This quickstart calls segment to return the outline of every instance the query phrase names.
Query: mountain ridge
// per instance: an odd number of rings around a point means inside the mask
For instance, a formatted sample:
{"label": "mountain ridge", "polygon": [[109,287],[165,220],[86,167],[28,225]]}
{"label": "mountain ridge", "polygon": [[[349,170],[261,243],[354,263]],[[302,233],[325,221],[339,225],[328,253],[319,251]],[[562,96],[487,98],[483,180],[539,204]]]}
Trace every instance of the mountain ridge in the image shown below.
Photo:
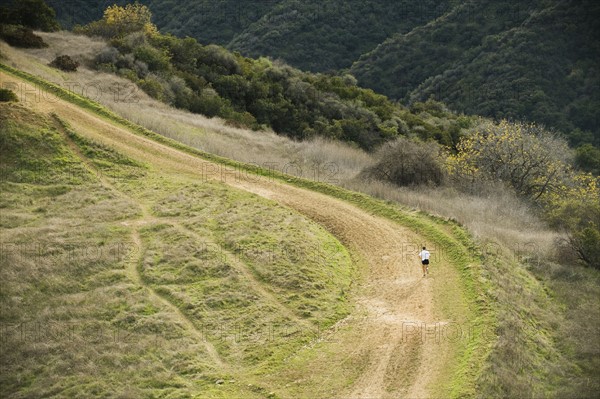
{"label": "mountain ridge", "polygon": [[[593,39],[595,32],[599,34],[596,18],[600,13],[597,3],[589,2],[580,3],[568,1],[514,3],[501,14],[495,12],[496,3],[483,1],[477,4],[478,9],[468,11],[469,3],[452,13],[406,35],[395,36],[355,63],[349,71],[357,77],[360,84],[409,103],[432,97],[447,104],[456,111],[483,115],[498,119],[505,118],[535,121],[565,133],[573,145],[588,143],[600,145],[600,126],[593,110],[600,106],[600,98],[596,89],[600,80],[600,49]],[[475,23],[469,21],[473,15],[487,15],[490,21],[494,15],[498,16],[496,29],[491,31],[480,30]],[[389,76],[397,76],[401,83],[392,85]],[[446,44],[435,43],[440,39],[451,40]]]}
{"label": "mountain ridge", "polygon": [[[229,1],[214,2],[202,1],[186,6],[184,1],[145,0],[140,3],[150,6],[159,29],[181,36],[190,35],[205,44],[215,43],[248,56],[269,56],[303,69],[338,74],[350,73],[357,77],[359,84],[407,104],[432,98],[447,104],[454,111],[491,117],[530,120],[558,130],[576,147],[588,143],[600,147],[600,123],[593,110],[600,108],[600,49],[592,38],[599,36],[600,7],[593,0],[537,0],[497,2],[489,0],[471,1],[432,0],[425,3],[400,2],[300,2],[293,0],[271,0],[254,3]],[[49,4],[56,8],[59,20],[67,26],[98,19],[106,2],[73,0],[67,2],[48,0]],[[541,79],[550,70],[553,76]]]}

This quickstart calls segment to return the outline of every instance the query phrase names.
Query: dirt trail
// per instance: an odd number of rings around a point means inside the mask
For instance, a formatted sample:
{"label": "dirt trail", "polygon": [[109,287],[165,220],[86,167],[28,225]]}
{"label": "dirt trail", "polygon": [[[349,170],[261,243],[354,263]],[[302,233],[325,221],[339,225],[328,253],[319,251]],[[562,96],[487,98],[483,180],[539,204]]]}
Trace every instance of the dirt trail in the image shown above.
{"label": "dirt trail", "polygon": [[[414,328],[422,323],[434,324],[439,314],[433,306],[433,277],[422,278],[416,247],[425,243],[412,232],[388,220],[374,216],[343,201],[318,193],[294,187],[262,177],[249,176],[245,173],[211,163],[132,133],[74,105],[57,98],[50,101],[31,102],[29,106],[47,114],[53,112],[69,123],[77,133],[107,145],[137,160],[145,162],[159,170],[185,174],[196,179],[216,179],[230,185],[270,199],[294,209],[321,224],[363,261],[365,268],[364,278],[357,290],[358,314],[365,314],[363,318],[355,317],[352,321],[361,332],[359,342],[353,342],[348,349],[365,353],[368,360],[362,374],[346,392],[340,392],[339,397],[366,398],[404,397],[418,398],[431,396],[429,388],[436,381],[444,367],[445,356],[439,354],[446,351],[448,343],[442,342],[437,345],[423,345],[419,334],[414,334]],[[19,80],[0,73],[1,80]]]}

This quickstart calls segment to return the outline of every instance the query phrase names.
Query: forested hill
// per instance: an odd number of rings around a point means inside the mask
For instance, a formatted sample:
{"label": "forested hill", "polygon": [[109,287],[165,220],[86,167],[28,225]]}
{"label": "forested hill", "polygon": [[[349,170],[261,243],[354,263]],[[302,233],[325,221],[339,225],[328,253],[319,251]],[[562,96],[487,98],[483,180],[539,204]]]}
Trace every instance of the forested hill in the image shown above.
{"label": "forested hill", "polygon": [[[153,21],[162,32],[168,32],[180,37],[190,36],[205,44],[218,44],[252,57],[269,56],[282,59],[298,68],[315,72],[347,68],[363,54],[368,52],[396,32],[405,33],[442,15],[452,9],[451,0],[375,0],[371,1],[355,0],[215,0],[200,0],[191,2],[184,0],[140,0],[153,12]],[[122,5],[133,1],[115,0],[47,0],[48,4],[56,10],[58,19],[64,27],[70,28],[75,24],[85,24],[101,18],[103,10],[114,3]]]}
{"label": "forested hill", "polygon": [[600,28],[600,3],[594,0],[500,2],[493,0],[462,4],[444,17],[404,35],[396,35],[356,62],[351,70],[361,84],[394,98],[413,101],[431,96],[450,105],[454,110],[500,118],[510,118],[532,120],[560,130],[568,134],[573,145],[591,141],[600,146],[600,124],[597,116],[600,105]]}
{"label": "forested hill", "polygon": [[[596,113],[600,106],[600,58],[599,37],[600,3],[595,0],[485,0],[469,1],[447,0],[370,0],[260,0],[254,1],[224,0],[211,1],[159,0],[140,0],[153,12],[153,19],[160,30],[181,37],[188,35],[205,44],[215,43],[252,57],[267,56],[280,59],[303,70],[322,71],[350,70],[358,79],[359,84],[406,103],[433,97],[444,102],[457,111],[499,118],[503,117],[535,121],[564,132],[574,146],[591,142],[600,147],[600,122]],[[48,0],[63,25],[68,28],[75,23],[83,24],[99,19],[107,5],[129,3],[122,0]]]}
{"label": "forested hill", "polygon": [[373,1],[353,0],[310,0],[306,1],[285,1],[232,40],[229,44],[229,48],[252,56],[269,55],[280,58],[301,69],[315,71],[337,70],[350,67],[362,54],[369,52],[386,39],[396,33],[405,33],[442,15],[451,9],[450,0],[424,0],[420,1],[408,0],[377,0]]}

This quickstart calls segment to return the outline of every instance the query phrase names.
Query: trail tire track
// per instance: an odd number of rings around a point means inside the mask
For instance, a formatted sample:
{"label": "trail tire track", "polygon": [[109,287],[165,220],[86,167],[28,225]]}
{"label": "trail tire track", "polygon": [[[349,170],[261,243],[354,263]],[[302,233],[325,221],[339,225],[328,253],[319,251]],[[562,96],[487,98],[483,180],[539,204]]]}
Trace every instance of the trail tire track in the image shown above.
{"label": "trail tire track", "polygon": [[144,250],[143,243],[139,231],[140,227],[153,222],[163,221],[151,216],[146,206],[142,204],[137,200],[124,193],[117,188],[107,179],[103,175],[81,151],[79,147],[70,138],[59,123],[54,124],[63,135],[70,148],[88,169],[95,172],[102,185],[114,192],[118,195],[140,205],[142,213],[142,217],[125,221],[123,224],[130,226],[132,231],[131,237],[134,244],[134,249],[127,260],[125,272],[131,281],[135,284],[142,287],[148,292],[150,297],[155,303],[159,303],[177,317],[178,321],[191,333],[196,342],[202,342],[213,363],[222,369],[227,366],[213,345],[206,339],[202,333],[189,318],[175,305],[170,301],[159,294],[151,287],[144,282],[139,270],[143,258]]}

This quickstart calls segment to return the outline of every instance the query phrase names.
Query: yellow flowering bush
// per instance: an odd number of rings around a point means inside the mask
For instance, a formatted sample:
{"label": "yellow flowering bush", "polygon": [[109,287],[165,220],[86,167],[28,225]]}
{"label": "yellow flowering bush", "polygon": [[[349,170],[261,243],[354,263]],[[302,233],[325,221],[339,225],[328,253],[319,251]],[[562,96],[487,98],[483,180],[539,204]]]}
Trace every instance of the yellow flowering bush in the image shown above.
{"label": "yellow flowering bush", "polygon": [[600,268],[600,177],[582,173],[573,174],[572,178],[557,190],[550,193],[544,198],[544,203],[547,214],[551,222],[565,231],[572,247],[576,252],[578,257],[589,265]]}
{"label": "yellow flowering bush", "polygon": [[557,188],[570,168],[569,149],[565,141],[558,138],[534,124],[512,123],[504,120],[497,124],[483,122],[457,144],[458,153],[449,155],[447,162],[448,173],[455,181],[465,183],[484,180],[499,181],[509,184],[518,194],[539,201],[544,194]]}
{"label": "yellow flowering bush", "polygon": [[597,176],[580,172],[573,168],[573,153],[564,140],[534,124],[514,123],[503,121],[496,124],[484,120],[458,143],[456,153],[448,154],[446,161],[448,176],[458,186],[464,188],[487,181],[501,182],[514,189],[516,193],[541,206],[549,221],[555,226],[566,232],[571,246],[581,261],[600,269],[600,182]]}
{"label": "yellow flowering bush", "polygon": [[156,27],[151,21],[151,12],[147,6],[136,3],[134,4],[128,4],[124,6],[113,5],[108,7],[105,11],[102,19],[91,23],[83,27],[79,26],[74,29],[74,32],[89,35],[96,35],[109,38],[121,38],[131,33],[138,32],[142,32],[149,36],[157,35],[158,31]]}

